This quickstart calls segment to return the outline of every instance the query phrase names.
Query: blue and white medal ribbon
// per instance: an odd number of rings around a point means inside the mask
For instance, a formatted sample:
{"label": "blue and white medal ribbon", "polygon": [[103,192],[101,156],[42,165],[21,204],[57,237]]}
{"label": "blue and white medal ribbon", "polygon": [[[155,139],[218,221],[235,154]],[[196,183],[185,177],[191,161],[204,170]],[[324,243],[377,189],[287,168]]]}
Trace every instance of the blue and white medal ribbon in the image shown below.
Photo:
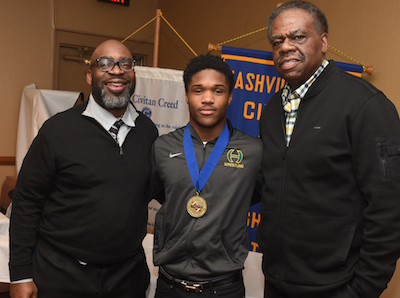
{"label": "blue and white medal ribbon", "polygon": [[196,191],[196,195],[190,198],[187,203],[187,210],[190,215],[197,218],[203,216],[207,210],[207,204],[204,198],[199,195],[215,168],[229,141],[229,137],[230,135],[227,123],[225,125],[209,157],[199,173],[198,165],[190,132],[190,124],[187,125],[184,132],[183,144],[188,168],[192,181]]}

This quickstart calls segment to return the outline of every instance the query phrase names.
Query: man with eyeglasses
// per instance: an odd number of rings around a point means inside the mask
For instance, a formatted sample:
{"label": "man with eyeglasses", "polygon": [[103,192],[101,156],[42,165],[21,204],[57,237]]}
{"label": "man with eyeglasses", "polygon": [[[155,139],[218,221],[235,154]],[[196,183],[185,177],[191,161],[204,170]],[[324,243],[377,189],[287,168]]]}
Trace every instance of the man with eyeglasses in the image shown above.
{"label": "man with eyeglasses", "polygon": [[10,294],[12,298],[33,297],[47,298],[144,297],[149,281],[149,273],[141,242],[146,234],[148,197],[146,189],[150,172],[150,159],[151,145],[158,135],[157,129],[150,119],[137,111],[130,100],[135,88],[134,61],[128,48],[116,40],[108,40],[97,47],[92,56],[92,64],[86,75],[87,81],[92,87],[92,93],[87,103],[76,106],[49,119],[42,127],[27,153],[20,172],[14,194],[10,231],[10,273],[11,281]]}

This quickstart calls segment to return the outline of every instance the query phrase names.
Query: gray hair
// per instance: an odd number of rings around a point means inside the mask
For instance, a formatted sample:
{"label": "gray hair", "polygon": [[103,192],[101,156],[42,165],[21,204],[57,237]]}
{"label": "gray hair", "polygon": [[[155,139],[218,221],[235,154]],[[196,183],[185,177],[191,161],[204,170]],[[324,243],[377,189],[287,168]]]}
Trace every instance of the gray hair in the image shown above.
{"label": "gray hair", "polygon": [[299,1],[295,0],[297,1],[292,1],[285,3],[278,7],[272,12],[267,21],[268,31],[268,37],[271,41],[271,27],[275,19],[278,15],[284,11],[291,9],[301,9],[310,14],[313,18],[313,24],[316,31],[320,36],[324,33],[328,33],[328,23],[326,18],[324,14],[318,7],[313,4],[309,2],[303,1]]}

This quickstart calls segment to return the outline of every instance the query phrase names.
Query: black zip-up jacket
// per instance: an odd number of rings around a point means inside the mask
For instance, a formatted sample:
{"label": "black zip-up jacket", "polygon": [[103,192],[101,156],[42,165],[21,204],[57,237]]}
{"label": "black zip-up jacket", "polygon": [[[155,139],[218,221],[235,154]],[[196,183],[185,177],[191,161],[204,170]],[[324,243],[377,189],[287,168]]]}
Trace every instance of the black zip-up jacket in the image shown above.
{"label": "black zip-up jacket", "polygon": [[290,297],[319,297],[323,294],[349,285],[353,295],[364,298],[375,298],[379,296],[392,276],[400,251],[400,121],[394,105],[378,90],[364,80],[341,71],[331,60],[328,66],[310,88],[300,105],[289,147],[285,143],[285,118],[282,106],[281,91],[273,96],[264,109],[260,122],[260,133],[264,145],[262,167],[265,184],[263,188],[261,209],[262,219],[257,231],[257,239],[264,256],[263,269],[269,283]]}
{"label": "black zip-up jacket", "polygon": [[[196,194],[188,169],[183,144],[184,127],[162,136],[155,141],[153,148],[154,175],[160,178],[158,185],[154,189],[165,188],[165,200],[156,216],[155,226],[154,259],[155,265],[163,267],[167,272],[175,277],[196,281],[207,280],[243,269],[245,259],[248,254],[248,242],[247,221],[248,213],[261,161],[262,145],[260,140],[233,128],[230,124],[230,140],[206,184],[199,194],[207,201],[207,212],[201,218],[193,218],[187,211],[187,201]],[[199,172],[215,146],[216,140],[209,142],[205,145],[191,126],[191,134],[199,168]]]}

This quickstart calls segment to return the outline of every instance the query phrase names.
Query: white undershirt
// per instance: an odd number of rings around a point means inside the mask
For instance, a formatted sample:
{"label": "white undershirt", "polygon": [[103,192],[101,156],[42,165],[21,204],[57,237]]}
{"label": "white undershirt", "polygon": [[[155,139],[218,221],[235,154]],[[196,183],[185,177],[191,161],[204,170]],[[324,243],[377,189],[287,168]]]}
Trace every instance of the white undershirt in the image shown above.
{"label": "white undershirt", "polygon": [[124,123],[120,128],[118,132],[118,141],[120,146],[122,145],[128,133],[132,127],[135,127],[135,121],[138,116],[139,115],[135,109],[132,104],[128,104],[127,109],[121,118],[117,118],[110,112],[106,110],[102,107],[96,102],[91,93],[90,95],[88,104],[82,115],[90,117],[96,120],[100,124],[102,125],[104,129],[110,133],[109,131],[112,126],[117,119],[122,119]]}

